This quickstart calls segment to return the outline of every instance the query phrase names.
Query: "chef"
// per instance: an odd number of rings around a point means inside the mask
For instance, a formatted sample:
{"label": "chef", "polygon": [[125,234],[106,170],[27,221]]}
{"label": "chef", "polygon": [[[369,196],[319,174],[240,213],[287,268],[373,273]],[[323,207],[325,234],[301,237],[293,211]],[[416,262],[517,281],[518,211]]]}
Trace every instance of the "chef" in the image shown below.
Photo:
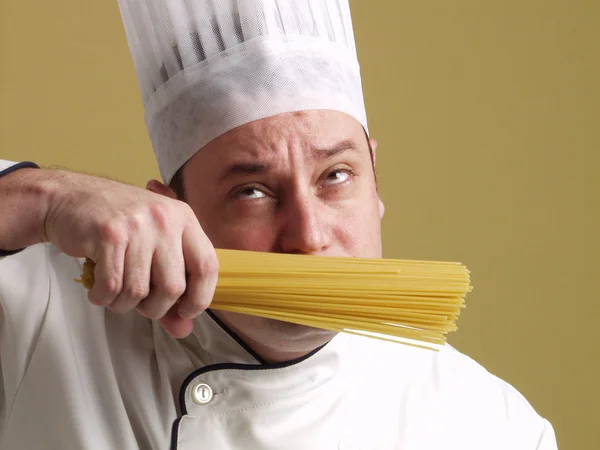
{"label": "chef", "polygon": [[[119,0],[119,4],[144,103],[146,123],[163,179],[149,181],[145,189],[82,174],[38,168],[34,163],[0,163],[0,449],[222,449],[226,450],[431,449],[497,449],[552,450],[556,445],[552,427],[515,389],[448,345],[437,352],[239,314],[209,309],[219,271],[214,248],[353,257],[382,257],[380,222],[384,212],[375,180],[376,142],[369,135],[348,2],[339,0]],[[80,276],[85,256],[96,262],[96,283],[89,292],[73,280]]]}

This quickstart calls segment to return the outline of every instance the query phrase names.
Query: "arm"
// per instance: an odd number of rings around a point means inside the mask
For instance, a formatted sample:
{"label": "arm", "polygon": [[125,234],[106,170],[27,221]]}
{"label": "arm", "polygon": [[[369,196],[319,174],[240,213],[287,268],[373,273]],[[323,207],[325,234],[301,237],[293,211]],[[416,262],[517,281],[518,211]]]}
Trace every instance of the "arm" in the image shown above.
{"label": "arm", "polygon": [[168,332],[177,337],[183,337],[191,332],[193,319],[210,305],[216,284],[219,267],[214,249],[190,207],[169,195],[166,186],[163,195],[107,179],[58,170],[24,168],[7,174],[0,181],[0,250],[12,251],[43,242],[49,242],[69,256],[91,258],[96,264],[96,283],[88,294],[89,301],[97,305],[104,306],[117,313],[124,313],[136,309],[146,317],[159,320]]}
{"label": "arm", "polygon": [[[42,241],[41,237],[37,237],[40,231],[32,229],[36,224],[41,222],[34,217],[41,215],[42,211],[35,212],[28,204],[39,204],[31,193],[32,189],[25,187],[25,191],[30,193],[23,195],[18,195],[19,185],[27,184],[26,180],[32,177],[23,172],[35,171],[38,166],[30,162],[16,163],[0,160],[0,209],[1,213],[0,226],[0,257],[9,255],[25,247]],[[24,217],[18,212],[23,206],[33,213],[28,217]]]}

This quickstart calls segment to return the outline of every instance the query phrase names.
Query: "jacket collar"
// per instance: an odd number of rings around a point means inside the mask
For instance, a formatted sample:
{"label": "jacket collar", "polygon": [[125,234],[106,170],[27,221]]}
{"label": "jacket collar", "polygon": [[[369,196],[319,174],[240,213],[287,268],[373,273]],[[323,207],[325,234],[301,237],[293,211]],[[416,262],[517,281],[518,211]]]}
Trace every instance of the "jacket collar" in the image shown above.
{"label": "jacket collar", "polygon": [[260,365],[262,369],[288,367],[310,359],[321,364],[338,359],[340,351],[347,346],[347,335],[337,335],[330,342],[299,358],[282,363],[268,363],[248,346],[234,331],[230,329],[211,311],[207,310],[195,319],[193,333],[185,340],[188,347],[196,353],[204,365],[225,364]]}

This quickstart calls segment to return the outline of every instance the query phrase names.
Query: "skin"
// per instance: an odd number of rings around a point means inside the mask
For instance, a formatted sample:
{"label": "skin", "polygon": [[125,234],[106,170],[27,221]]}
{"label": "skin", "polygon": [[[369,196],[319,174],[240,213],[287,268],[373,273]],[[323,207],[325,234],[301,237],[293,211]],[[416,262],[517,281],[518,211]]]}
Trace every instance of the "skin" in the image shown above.
{"label": "skin", "polygon": [[[183,172],[185,199],[197,217],[206,235],[215,247],[272,252],[336,256],[381,258],[380,223],[384,209],[378,194],[369,148],[361,125],[350,116],[334,111],[305,111],[283,114],[249,123],[233,130],[212,141],[188,161]],[[214,311],[216,315],[267,361],[286,361],[303,355],[332,339],[333,332],[252,316],[223,311]],[[153,179],[147,186],[149,190],[174,199],[178,196],[167,186]],[[375,150],[376,142],[371,139],[371,147]]]}
{"label": "skin", "polygon": [[[0,178],[0,224],[0,248],[6,250],[18,249],[47,241],[69,256],[90,258],[96,263],[94,287],[88,292],[88,301],[117,313],[127,313],[135,309],[145,317],[159,321],[168,333],[177,338],[186,337],[193,329],[193,320],[209,306],[215,291],[219,267],[214,247],[272,252],[381,258],[380,222],[384,209],[378,196],[373,167],[363,129],[355,119],[340,112],[328,111],[307,111],[280,115],[249,123],[228,132],[205,146],[186,163],[183,170],[186,201],[181,201],[169,187],[152,179],[145,189],[98,177],[52,169],[21,169]],[[304,355],[331,339],[331,332],[233,313],[217,312],[221,319],[267,361],[283,361]],[[370,141],[374,151],[377,142]]]}

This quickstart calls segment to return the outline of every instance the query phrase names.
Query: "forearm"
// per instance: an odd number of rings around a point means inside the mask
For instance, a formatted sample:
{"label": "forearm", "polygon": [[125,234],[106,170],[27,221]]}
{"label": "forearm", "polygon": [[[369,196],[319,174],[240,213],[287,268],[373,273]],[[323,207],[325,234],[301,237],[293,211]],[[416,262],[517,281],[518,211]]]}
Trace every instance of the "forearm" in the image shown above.
{"label": "forearm", "polygon": [[43,169],[27,168],[22,168],[0,178],[0,250],[16,250],[39,243],[47,241],[44,223],[50,200],[55,193],[59,185],[58,181],[62,176],[59,171]]}

